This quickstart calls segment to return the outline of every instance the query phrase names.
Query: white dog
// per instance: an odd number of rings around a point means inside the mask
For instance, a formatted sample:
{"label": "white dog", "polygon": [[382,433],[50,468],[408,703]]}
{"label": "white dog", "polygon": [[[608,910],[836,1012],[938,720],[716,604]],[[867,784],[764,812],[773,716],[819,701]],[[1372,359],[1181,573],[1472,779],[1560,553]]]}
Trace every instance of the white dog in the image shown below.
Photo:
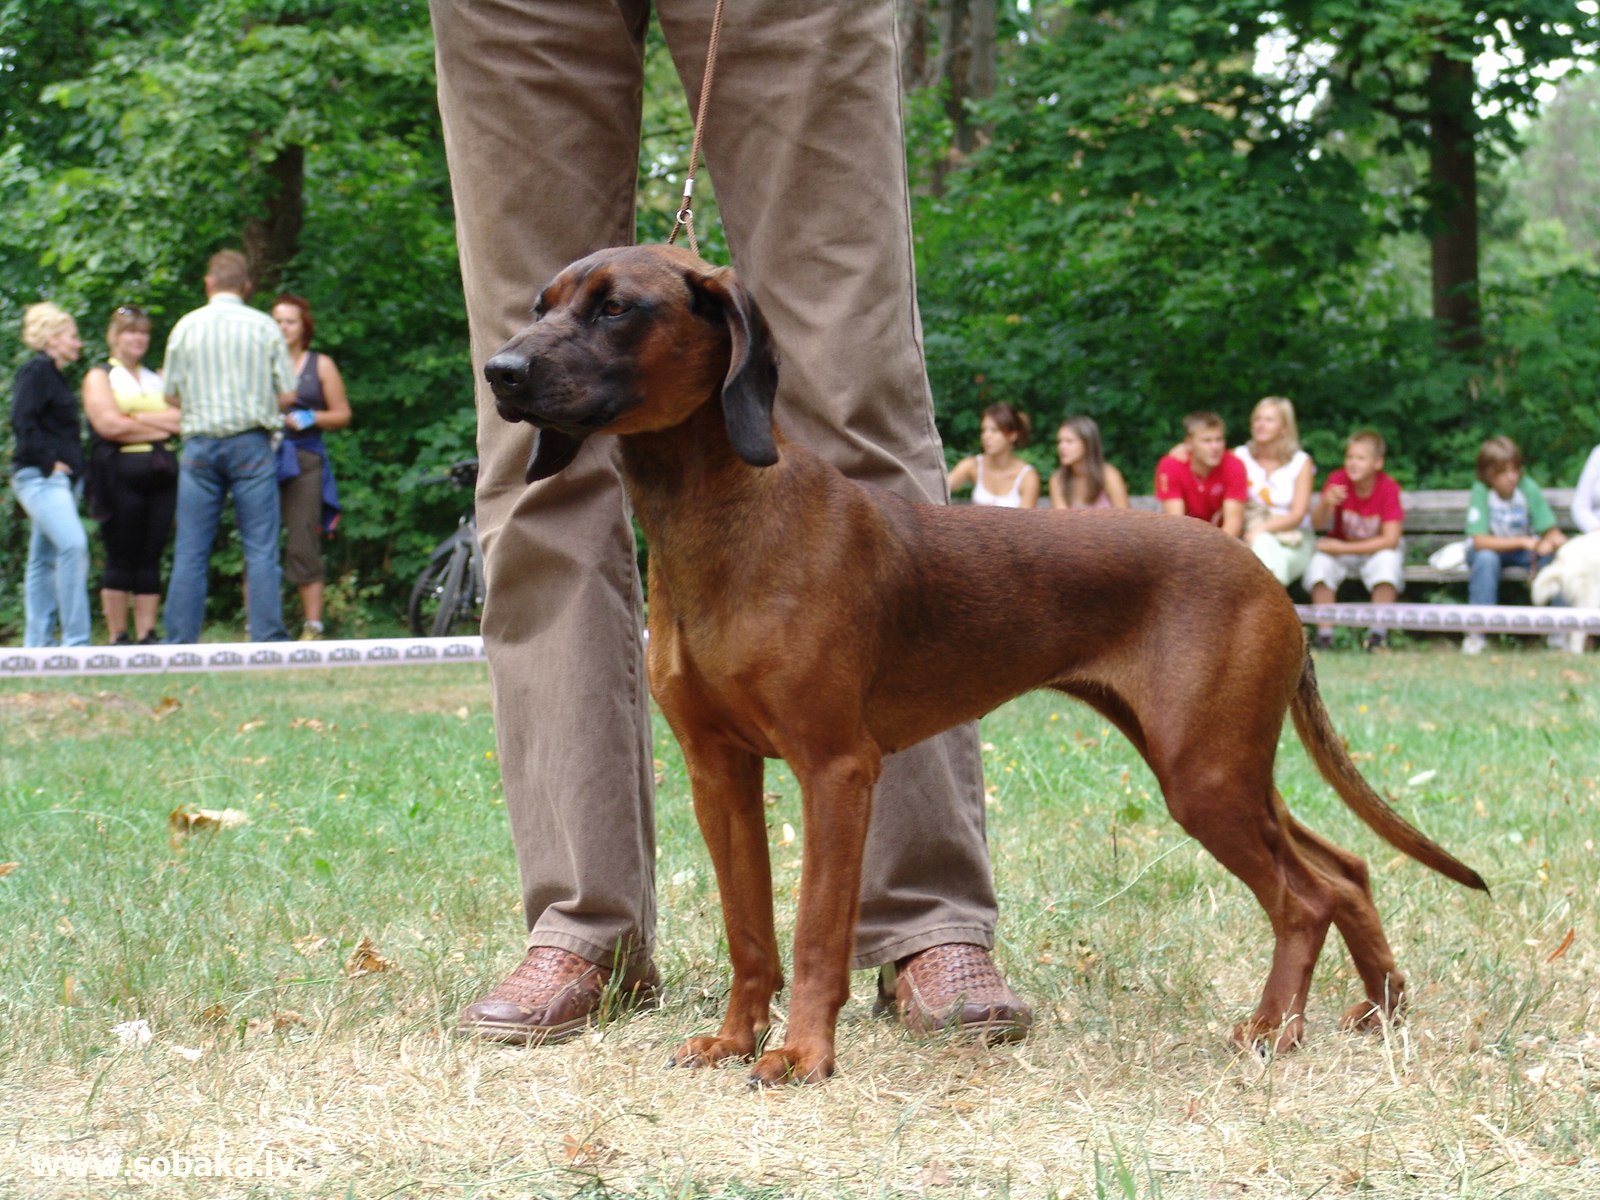
{"label": "white dog", "polygon": [[[1558,598],[1571,607],[1600,608],[1600,530],[1568,539],[1557,551],[1553,561],[1538,571],[1531,585],[1532,601],[1538,605],[1548,605]],[[1583,633],[1569,634],[1568,650],[1580,654],[1585,647],[1586,637]]]}

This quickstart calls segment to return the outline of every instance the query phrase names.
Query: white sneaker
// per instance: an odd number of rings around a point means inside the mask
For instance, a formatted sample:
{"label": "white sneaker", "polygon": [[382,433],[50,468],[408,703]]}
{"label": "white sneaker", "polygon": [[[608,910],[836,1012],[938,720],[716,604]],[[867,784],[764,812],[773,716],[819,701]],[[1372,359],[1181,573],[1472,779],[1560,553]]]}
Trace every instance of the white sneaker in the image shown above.
{"label": "white sneaker", "polygon": [[1559,651],[1567,649],[1568,639],[1566,634],[1554,633],[1547,636],[1547,646],[1550,650]]}
{"label": "white sneaker", "polygon": [[1565,648],[1568,653],[1582,655],[1585,651],[1588,634],[1581,632],[1574,632],[1567,635]]}
{"label": "white sneaker", "polygon": [[1486,637],[1482,633],[1470,632],[1464,636],[1461,649],[1464,654],[1471,655],[1479,655],[1486,649]]}

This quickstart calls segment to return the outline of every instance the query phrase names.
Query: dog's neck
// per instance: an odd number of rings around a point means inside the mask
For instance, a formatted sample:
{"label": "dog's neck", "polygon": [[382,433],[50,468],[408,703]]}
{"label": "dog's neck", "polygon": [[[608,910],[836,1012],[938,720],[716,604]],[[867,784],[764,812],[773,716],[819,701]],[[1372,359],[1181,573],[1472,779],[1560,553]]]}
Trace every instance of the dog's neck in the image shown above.
{"label": "dog's neck", "polygon": [[[665,540],[674,528],[679,528],[702,512],[713,512],[763,491],[763,474],[777,467],[754,467],[742,460],[730,444],[718,396],[712,396],[684,421],[668,429],[626,435],[621,438],[622,463],[630,500],[652,548],[671,549]],[[784,444],[780,433],[773,431],[780,447]]]}

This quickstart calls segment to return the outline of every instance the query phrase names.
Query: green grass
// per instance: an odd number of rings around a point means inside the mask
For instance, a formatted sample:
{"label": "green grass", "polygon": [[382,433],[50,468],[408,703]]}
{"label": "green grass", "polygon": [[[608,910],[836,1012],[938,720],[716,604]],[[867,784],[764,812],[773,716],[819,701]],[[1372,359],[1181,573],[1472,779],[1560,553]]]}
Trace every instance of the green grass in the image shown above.
{"label": "green grass", "polygon": [[[715,884],[692,821],[677,747],[660,729],[660,964],[670,991],[665,1005],[563,1046],[526,1051],[463,1042],[449,1033],[456,1011],[516,963],[522,930],[482,666],[0,683],[0,863],[17,863],[0,882],[0,1195],[172,1196],[1319,1196],[1586,1197],[1600,1191],[1600,922],[1600,672],[1595,662],[1520,648],[1472,660],[1422,647],[1381,656],[1324,655],[1318,670],[1336,723],[1369,776],[1416,823],[1489,877],[1493,898],[1466,893],[1378,843],[1337,801],[1286,734],[1278,778],[1288,804],[1312,827],[1362,854],[1413,997],[1409,1020],[1373,1037],[1340,1034],[1334,1023],[1357,989],[1343,946],[1330,939],[1311,997],[1308,1046],[1265,1062],[1229,1052],[1225,1032],[1255,1004],[1270,938],[1256,902],[1168,819],[1147,770],[1095,714],[1049,695],[1027,697],[984,722],[992,845],[1002,902],[1000,960],[1037,1015],[1034,1035],[1022,1046],[991,1050],[915,1041],[869,1015],[870,975],[861,973],[841,1026],[840,1075],[820,1088],[748,1094],[741,1071],[667,1072],[660,1067],[680,1037],[716,1025],[726,973]],[[777,764],[767,778],[781,928],[787,939],[800,852],[780,831],[801,825],[793,779]],[[236,1180],[152,1175],[188,1155],[251,1160],[259,1174]],[[170,813],[240,809],[247,825],[175,834]],[[75,1182],[48,1169],[85,1171],[120,1150],[122,1175]],[[393,969],[356,974],[348,964],[364,938]],[[145,1020],[149,1044],[122,1044],[115,1026]]]}

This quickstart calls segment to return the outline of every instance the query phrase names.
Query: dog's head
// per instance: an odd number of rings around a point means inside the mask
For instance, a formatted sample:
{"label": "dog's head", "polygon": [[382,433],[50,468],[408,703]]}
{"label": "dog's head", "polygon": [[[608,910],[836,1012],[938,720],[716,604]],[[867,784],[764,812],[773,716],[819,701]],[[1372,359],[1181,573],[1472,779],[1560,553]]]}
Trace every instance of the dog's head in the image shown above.
{"label": "dog's head", "polygon": [[666,245],[604,249],[568,266],[540,293],[532,323],[516,334],[483,367],[502,419],[533,423],[540,433],[526,473],[529,483],[555,474],[571,462],[584,440],[593,433],[623,435],[666,429],[678,424],[713,397],[719,396],[732,449],[746,462],[762,467],[778,461],[771,415],[777,380],[777,362],[766,326],[752,298],[729,269],[713,267],[684,250]]}

